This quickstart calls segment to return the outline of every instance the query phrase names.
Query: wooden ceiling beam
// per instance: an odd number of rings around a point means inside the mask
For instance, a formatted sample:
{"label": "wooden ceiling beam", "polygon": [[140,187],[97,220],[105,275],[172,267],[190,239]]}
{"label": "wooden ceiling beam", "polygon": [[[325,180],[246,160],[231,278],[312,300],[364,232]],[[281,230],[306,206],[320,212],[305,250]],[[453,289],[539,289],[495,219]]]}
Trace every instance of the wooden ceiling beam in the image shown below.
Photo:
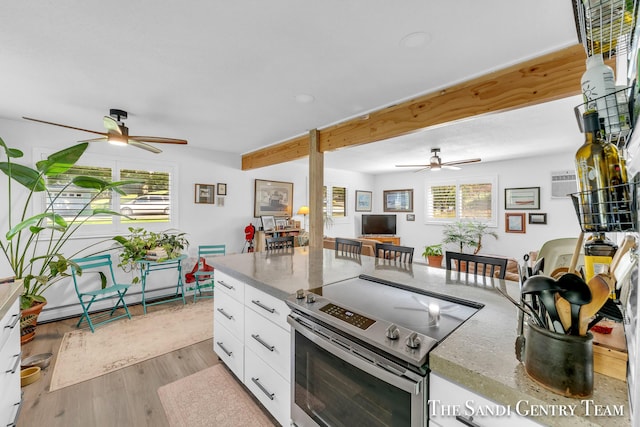
{"label": "wooden ceiling beam", "polygon": [[[427,128],[476,116],[519,108],[581,94],[580,79],[585,70],[586,55],[583,46],[579,44],[523,62],[441,90],[425,95],[319,130],[319,151],[324,152],[383,140],[407,134]],[[242,156],[242,170],[249,170],[303,158],[309,155],[309,135],[304,135],[249,153]]]}

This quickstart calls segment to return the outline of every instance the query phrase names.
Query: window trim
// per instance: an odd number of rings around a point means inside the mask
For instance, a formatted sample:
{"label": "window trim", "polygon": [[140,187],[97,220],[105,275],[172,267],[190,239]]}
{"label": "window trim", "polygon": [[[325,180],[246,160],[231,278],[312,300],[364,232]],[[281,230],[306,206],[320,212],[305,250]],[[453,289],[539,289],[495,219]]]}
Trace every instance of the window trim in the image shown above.
{"label": "window trim", "polygon": [[[480,221],[487,224],[490,227],[498,227],[498,200],[499,196],[498,191],[498,175],[481,175],[479,176],[473,176],[433,180],[428,177],[425,179],[424,202],[424,223],[429,225],[438,224],[446,224],[455,222],[461,220],[467,220]],[[460,186],[467,184],[480,184],[482,183],[490,183],[492,187],[491,190],[491,218],[487,220],[483,218],[460,218],[460,212],[461,207],[460,198]],[[453,184],[456,188],[456,214],[454,218],[439,219],[432,216],[431,211],[432,196],[431,195],[431,188],[435,186],[452,186]]]}

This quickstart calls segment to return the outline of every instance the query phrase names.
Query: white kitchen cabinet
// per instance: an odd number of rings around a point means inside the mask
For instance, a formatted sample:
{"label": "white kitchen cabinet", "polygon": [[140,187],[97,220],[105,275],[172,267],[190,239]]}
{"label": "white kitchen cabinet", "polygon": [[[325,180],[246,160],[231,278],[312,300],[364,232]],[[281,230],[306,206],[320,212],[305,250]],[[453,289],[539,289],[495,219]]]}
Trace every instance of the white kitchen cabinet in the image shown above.
{"label": "white kitchen cabinet", "polygon": [[12,304],[9,310],[0,321],[0,328],[2,329],[0,337],[0,397],[0,426],[14,426],[17,420],[21,403],[20,370],[21,355],[20,350],[20,317],[19,302],[17,298]]}
{"label": "white kitchen cabinet", "polygon": [[215,274],[214,323],[214,332],[213,347],[216,354],[245,385],[280,424],[287,427],[290,423],[290,372],[291,355],[290,328],[286,320],[289,310],[285,302],[274,297],[224,273],[216,270]]}
{"label": "white kitchen cabinet", "polygon": [[511,427],[516,425],[520,427],[539,427],[539,424],[516,413],[515,408],[511,407],[509,412],[507,406],[498,404],[461,386],[431,372],[429,379],[429,420],[430,426],[443,427],[463,427],[471,425],[481,427]]}

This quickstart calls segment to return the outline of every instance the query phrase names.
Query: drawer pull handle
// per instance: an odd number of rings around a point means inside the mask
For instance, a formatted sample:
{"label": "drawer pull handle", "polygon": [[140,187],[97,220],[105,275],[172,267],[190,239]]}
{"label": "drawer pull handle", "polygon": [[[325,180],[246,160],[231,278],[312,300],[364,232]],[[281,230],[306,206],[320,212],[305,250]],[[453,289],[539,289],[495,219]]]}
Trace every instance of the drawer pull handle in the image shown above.
{"label": "drawer pull handle", "polygon": [[275,313],[275,308],[271,308],[266,306],[263,304],[258,300],[252,300],[252,304],[253,303],[263,309],[271,313]]}
{"label": "drawer pull handle", "polygon": [[233,318],[233,316],[226,313],[222,308],[218,308],[217,311],[219,312],[225,317],[230,320],[234,319]]}
{"label": "drawer pull handle", "polygon": [[230,357],[232,356],[232,352],[229,351],[224,347],[222,342],[216,342],[216,343],[223,351],[228,357]]}
{"label": "drawer pull handle", "polygon": [[465,425],[469,427],[481,427],[480,425],[474,422],[473,421],[473,417],[469,416],[468,418],[460,415],[456,415],[456,420]]}
{"label": "drawer pull handle", "polygon": [[263,387],[259,381],[259,378],[256,378],[252,377],[252,380],[259,388],[270,400],[274,400],[275,393],[270,393],[264,386]]}
{"label": "drawer pull handle", "polygon": [[270,351],[273,352],[275,347],[268,344],[263,340],[261,339],[259,335],[255,334],[252,334],[251,336],[262,345]]}
{"label": "drawer pull handle", "polygon": [[13,329],[15,327],[18,322],[20,318],[20,315],[18,314],[14,314],[12,317],[14,318],[12,322],[12,323],[5,325],[5,328]]}
{"label": "drawer pull handle", "polygon": [[229,285],[224,282],[225,281],[219,280],[217,282],[224,287],[230,290],[232,290],[235,288],[231,285]]}
{"label": "drawer pull handle", "polygon": [[17,358],[16,359],[12,368],[6,371],[5,373],[9,373],[14,374],[17,370],[20,365],[21,357],[22,352],[19,353],[14,355],[13,357]]}
{"label": "drawer pull handle", "polygon": [[7,427],[16,427],[17,425],[17,421],[19,417],[23,401],[24,400],[20,400],[20,401],[14,404],[13,407],[14,405],[15,414],[11,423],[7,424]]}

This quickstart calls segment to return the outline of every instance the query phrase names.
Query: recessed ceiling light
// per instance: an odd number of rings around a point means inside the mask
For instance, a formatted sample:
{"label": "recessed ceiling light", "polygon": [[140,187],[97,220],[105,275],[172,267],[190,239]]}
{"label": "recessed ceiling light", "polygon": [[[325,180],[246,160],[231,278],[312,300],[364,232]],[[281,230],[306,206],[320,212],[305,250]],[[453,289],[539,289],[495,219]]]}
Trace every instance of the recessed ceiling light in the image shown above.
{"label": "recessed ceiling light", "polygon": [[305,104],[314,102],[316,98],[312,95],[308,94],[298,94],[295,96],[295,100],[299,103]]}
{"label": "recessed ceiling light", "polygon": [[427,44],[431,41],[431,34],[424,32],[415,32],[407,35],[400,40],[400,45],[403,47],[412,48],[416,48],[421,47]]}

